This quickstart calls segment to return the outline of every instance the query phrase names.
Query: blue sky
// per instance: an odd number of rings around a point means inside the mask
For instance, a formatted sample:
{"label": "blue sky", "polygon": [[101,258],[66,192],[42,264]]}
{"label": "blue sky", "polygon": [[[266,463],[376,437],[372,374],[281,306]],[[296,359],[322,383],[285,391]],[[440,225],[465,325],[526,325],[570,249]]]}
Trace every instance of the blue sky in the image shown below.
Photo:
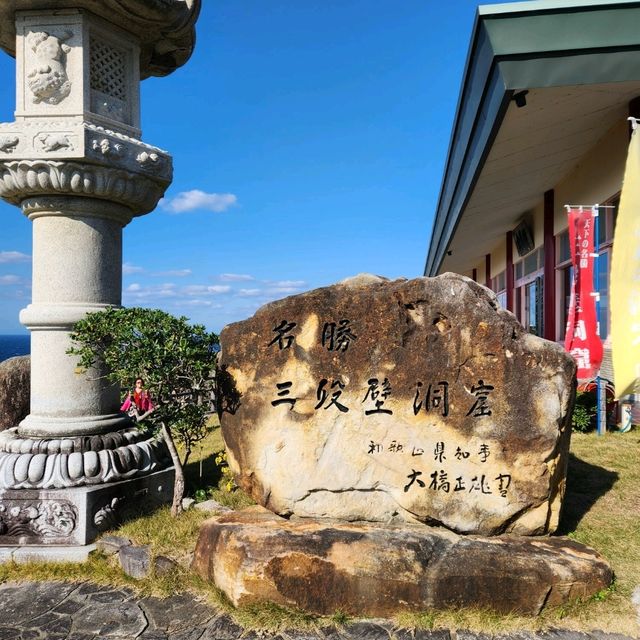
{"label": "blue sky", "polygon": [[[174,180],[157,211],[133,221],[124,232],[123,305],[158,307],[219,331],[225,324],[248,317],[264,302],[325,285],[364,271],[391,277],[421,276],[477,3],[469,0],[442,3],[431,0],[273,0],[204,0],[196,49],[189,63],[167,78],[145,80],[142,85],[143,140],[169,151],[174,157]],[[0,333],[23,333],[17,313],[30,302],[31,223],[14,207],[0,202]],[[0,58],[0,122],[14,120],[14,60],[3,54]]]}

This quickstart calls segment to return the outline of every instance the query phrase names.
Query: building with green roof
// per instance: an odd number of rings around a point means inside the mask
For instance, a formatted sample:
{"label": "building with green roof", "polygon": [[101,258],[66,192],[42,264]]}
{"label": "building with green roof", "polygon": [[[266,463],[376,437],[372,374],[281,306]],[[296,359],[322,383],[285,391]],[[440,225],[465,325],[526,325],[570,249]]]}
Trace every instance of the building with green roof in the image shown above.
{"label": "building with green roof", "polygon": [[[475,21],[425,267],[425,275],[433,276],[450,270],[464,274],[495,290],[502,305],[513,312],[531,332],[557,342],[564,339],[571,280],[567,213],[564,205],[603,205],[598,218],[599,248],[600,329],[605,345],[609,330],[608,282],[613,235],[629,139],[628,116],[640,116],[640,2],[632,0],[595,0],[563,1],[532,1],[479,7]],[[610,378],[610,365],[605,357],[602,374]]]}

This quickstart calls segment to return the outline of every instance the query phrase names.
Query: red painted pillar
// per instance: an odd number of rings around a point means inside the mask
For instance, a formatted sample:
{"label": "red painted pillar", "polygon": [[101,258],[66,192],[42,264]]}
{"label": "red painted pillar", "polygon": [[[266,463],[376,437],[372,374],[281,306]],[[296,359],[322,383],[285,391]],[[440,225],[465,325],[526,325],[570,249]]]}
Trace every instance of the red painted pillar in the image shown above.
{"label": "red painted pillar", "polygon": [[485,257],[485,284],[488,288],[492,289],[491,274],[491,255],[489,252]]}
{"label": "red painted pillar", "polygon": [[554,191],[550,190],[544,193],[544,259],[543,282],[543,334],[545,339],[555,341],[556,337],[556,294],[555,261],[554,212]]}
{"label": "red painted pillar", "polygon": [[514,282],[513,259],[513,232],[509,231],[506,235],[506,286],[507,310],[514,312]]}

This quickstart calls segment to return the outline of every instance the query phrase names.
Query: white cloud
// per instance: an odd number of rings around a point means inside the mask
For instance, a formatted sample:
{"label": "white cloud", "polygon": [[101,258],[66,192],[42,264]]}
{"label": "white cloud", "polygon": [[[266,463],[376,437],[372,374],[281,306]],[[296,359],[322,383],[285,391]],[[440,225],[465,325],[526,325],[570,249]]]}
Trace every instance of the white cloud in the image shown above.
{"label": "white cloud", "polygon": [[241,289],[235,294],[239,297],[251,297],[260,295],[263,291],[260,289],[255,288],[253,289]]}
{"label": "white cloud", "polygon": [[155,277],[186,277],[192,274],[192,269],[180,269],[178,270],[172,270],[157,272],[150,274]]}
{"label": "white cloud", "polygon": [[0,263],[11,263],[28,262],[31,260],[31,256],[17,251],[0,251]]}
{"label": "white cloud", "polygon": [[126,261],[123,265],[122,270],[123,275],[146,274],[155,277],[186,277],[193,274],[191,269],[181,269],[160,271],[148,273],[146,269],[142,267]]}
{"label": "white cloud", "polygon": [[301,291],[300,287],[290,286],[274,286],[268,288],[267,293],[272,294],[289,294],[299,292]]}
{"label": "white cloud", "polygon": [[144,269],[131,263],[125,262],[122,267],[122,273],[125,275],[129,275],[139,273],[143,273]]}
{"label": "white cloud", "polygon": [[200,295],[206,293],[207,287],[206,285],[189,285],[182,288],[182,292],[186,295]]}
{"label": "white cloud", "polygon": [[284,280],[280,281],[272,282],[269,285],[278,288],[299,288],[305,286],[306,282],[302,280]]}
{"label": "white cloud", "polygon": [[154,295],[157,295],[161,297],[172,297],[177,296],[176,285],[172,283],[165,283],[157,287],[149,287],[155,291]]}
{"label": "white cloud", "polygon": [[181,292],[188,296],[208,294],[221,294],[231,292],[231,287],[227,285],[189,285],[181,289]]}
{"label": "white cloud", "polygon": [[166,283],[159,285],[147,286],[143,286],[137,283],[133,283],[126,288],[124,292],[124,297],[129,300],[139,303],[141,302],[152,301],[159,298],[170,298],[178,295],[176,285],[171,283]]}
{"label": "white cloud", "polygon": [[225,274],[220,274],[219,279],[223,281],[235,281],[239,282],[244,281],[251,281],[256,279],[252,276],[247,274],[243,274],[223,273]]}
{"label": "white cloud", "polygon": [[194,299],[182,300],[175,302],[175,306],[198,307],[214,308],[215,309],[223,307],[219,304],[214,304],[212,300],[196,298]]}
{"label": "white cloud", "polygon": [[21,281],[20,277],[15,275],[3,275],[5,276],[0,276],[0,285],[12,285],[19,284]]}
{"label": "white cloud", "polygon": [[138,283],[131,283],[124,291],[124,296],[128,304],[152,303],[156,300],[162,299],[166,300],[172,298],[181,303],[192,306],[205,306],[203,301],[210,297],[220,294],[231,292],[231,287],[227,285],[201,285],[197,284],[178,287],[175,283],[169,283],[158,285],[148,285],[144,286]]}
{"label": "white cloud", "polygon": [[160,202],[160,206],[169,212],[177,214],[195,210],[206,210],[218,213],[223,212],[237,204],[237,196],[230,193],[208,193],[197,189],[179,193],[173,198],[163,198]]}

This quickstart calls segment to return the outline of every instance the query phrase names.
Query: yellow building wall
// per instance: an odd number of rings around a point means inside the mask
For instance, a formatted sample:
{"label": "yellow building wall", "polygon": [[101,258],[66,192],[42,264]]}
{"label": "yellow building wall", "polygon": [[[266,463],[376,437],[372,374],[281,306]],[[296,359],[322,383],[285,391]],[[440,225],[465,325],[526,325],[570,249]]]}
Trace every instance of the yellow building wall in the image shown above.
{"label": "yellow building wall", "polygon": [[619,192],[621,188],[629,141],[627,121],[621,119],[580,161],[574,169],[555,188],[554,234],[556,235],[568,227],[565,205],[586,205],[601,204]]}
{"label": "yellow building wall", "polygon": [[485,278],[485,261],[483,260],[479,262],[473,267],[476,269],[477,274],[476,281],[482,284],[484,284]]}
{"label": "yellow building wall", "polygon": [[[590,205],[603,203],[620,191],[626,158],[629,138],[628,133],[628,125],[624,119],[612,127],[579,162],[572,171],[555,186],[554,236],[567,229],[568,224],[565,204]],[[530,214],[528,218],[532,226],[535,248],[542,246],[544,241],[544,214],[543,193],[539,202]],[[501,242],[491,251],[491,277],[493,278],[506,268],[506,249],[505,242]],[[478,278],[482,283],[484,275],[484,264],[478,268]],[[513,251],[514,264],[522,259],[518,254],[514,244]]]}
{"label": "yellow building wall", "polygon": [[[540,246],[544,243],[544,206],[543,201],[540,201],[533,211],[533,229],[534,245],[536,248]],[[520,257],[514,247],[514,261],[520,260]]]}
{"label": "yellow building wall", "polygon": [[506,269],[506,240],[503,240],[491,253],[491,274],[492,280],[500,273]]}
{"label": "yellow building wall", "polygon": [[[493,279],[500,273],[506,269],[506,243],[504,240],[491,251],[491,270],[490,277]],[[477,281],[481,284],[486,284],[486,262],[484,258],[483,260],[474,265],[477,272]],[[472,278],[472,270],[464,274]]]}

